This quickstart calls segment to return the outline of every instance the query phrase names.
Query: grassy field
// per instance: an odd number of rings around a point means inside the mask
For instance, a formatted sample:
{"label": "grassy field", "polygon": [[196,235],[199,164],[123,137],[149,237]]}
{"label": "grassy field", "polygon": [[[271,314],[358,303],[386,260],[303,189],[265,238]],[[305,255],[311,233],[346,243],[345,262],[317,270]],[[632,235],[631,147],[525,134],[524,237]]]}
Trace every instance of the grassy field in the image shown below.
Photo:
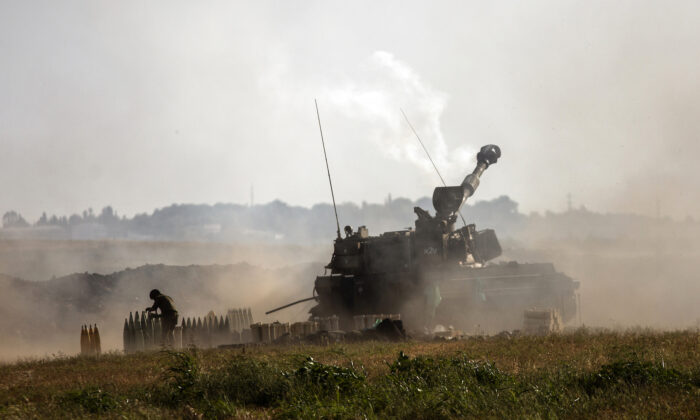
{"label": "grassy field", "polygon": [[696,332],[675,332],[629,331],[624,333],[594,332],[582,329],[570,334],[546,337],[476,338],[460,341],[383,343],[377,342],[323,346],[260,347],[182,352],[164,352],[125,356],[114,353],[97,358],[77,357],[38,360],[0,365],[0,418],[245,418],[249,417],[412,418],[494,417],[507,418],[629,418],[634,417],[697,418],[700,408],[700,335]]}

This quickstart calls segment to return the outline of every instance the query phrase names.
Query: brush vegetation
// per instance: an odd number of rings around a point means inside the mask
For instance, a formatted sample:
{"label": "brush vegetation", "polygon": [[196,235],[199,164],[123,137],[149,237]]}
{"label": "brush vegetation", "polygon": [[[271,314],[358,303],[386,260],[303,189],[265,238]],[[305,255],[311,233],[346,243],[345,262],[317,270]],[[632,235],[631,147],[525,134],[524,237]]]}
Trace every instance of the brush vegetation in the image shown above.
{"label": "brush vegetation", "polygon": [[374,342],[325,346],[253,347],[205,351],[163,352],[124,356],[116,353],[97,357],[57,357],[45,360],[29,360],[0,366],[0,418],[305,418],[314,417],[337,418],[580,418],[640,417],[691,418],[700,413],[700,334],[691,331],[677,332],[629,331],[622,333],[579,330],[570,334],[541,337],[489,337],[456,341],[384,343]]}

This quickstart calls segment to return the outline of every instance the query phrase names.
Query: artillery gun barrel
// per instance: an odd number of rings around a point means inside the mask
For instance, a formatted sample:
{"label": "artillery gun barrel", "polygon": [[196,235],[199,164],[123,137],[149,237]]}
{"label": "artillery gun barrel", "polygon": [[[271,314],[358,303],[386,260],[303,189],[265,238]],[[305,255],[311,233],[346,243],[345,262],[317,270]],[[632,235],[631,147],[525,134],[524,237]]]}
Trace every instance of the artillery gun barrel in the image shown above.
{"label": "artillery gun barrel", "polygon": [[439,187],[435,188],[433,196],[433,204],[437,214],[436,216],[441,219],[448,219],[457,212],[466,200],[468,198],[473,195],[480,183],[480,177],[489,166],[497,162],[501,155],[500,147],[494,145],[487,145],[482,147],[477,155],[477,164],[474,170],[466,176],[460,186],[444,187]]}
{"label": "artillery gun barrel", "polygon": [[487,168],[492,164],[496,163],[501,154],[500,148],[495,145],[487,145],[482,147],[480,151],[477,155],[477,164],[473,172],[466,176],[461,185],[465,189],[465,194],[464,198],[465,200],[471,196],[477,189],[480,183],[480,177]]}
{"label": "artillery gun barrel", "polygon": [[302,299],[282,306],[271,310],[266,312],[265,314],[267,315],[278,311],[297,304],[316,299],[318,298],[314,295],[313,297]]}

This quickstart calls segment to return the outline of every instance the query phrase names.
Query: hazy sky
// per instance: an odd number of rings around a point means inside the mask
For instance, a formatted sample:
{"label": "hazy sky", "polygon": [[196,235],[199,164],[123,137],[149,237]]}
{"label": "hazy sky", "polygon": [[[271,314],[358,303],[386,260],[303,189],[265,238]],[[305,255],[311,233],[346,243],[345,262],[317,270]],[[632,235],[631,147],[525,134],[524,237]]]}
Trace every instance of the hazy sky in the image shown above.
{"label": "hazy sky", "polygon": [[653,215],[657,198],[665,215],[700,217],[699,163],[700,101],[700,2],[578,1],[487,2],[333,1],[56,1],[0,0],[0,213],[14,208],[33,221],[43,210],[63,214],[110,205],[127,215],[175,203],[248,202],[252,184],[258,204],[278,198],[301,206],[330,200],[313,100],[318,99],[338,201],[382,202],[387,194],[416,198],[429,195],[439,182],[399,113],[403,107],[450,183],[457,184],[473,167],[473,154],[482,144],[497,143],[503,148],[503,159],[485,174],[477,197],[486,199],[508,193],[526,211],[565,208],[567,192],[575,203],[600,211],[631,211]]}

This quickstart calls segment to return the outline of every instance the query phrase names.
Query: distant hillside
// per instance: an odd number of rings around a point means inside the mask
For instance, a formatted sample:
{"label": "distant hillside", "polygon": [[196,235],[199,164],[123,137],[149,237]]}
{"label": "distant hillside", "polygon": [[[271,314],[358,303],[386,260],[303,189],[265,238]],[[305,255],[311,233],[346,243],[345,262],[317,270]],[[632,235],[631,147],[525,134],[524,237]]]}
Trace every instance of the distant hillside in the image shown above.
{"label": "distant hillside", "polygon": [[[261,319],[265,310],[304,297],[311,296],[313,282],[322,264],[306,264],[277,269],[266,269],[244,263],[232,265],[184,266],[148,265],[107,275],[78,273],[41,282],[26,281],[0,274],[0,330],[3,342],[0,346],[0,358],[18,354],[40,354],[60,351],[72,353],[78,350],[80,325],[97,323],[101,329],[106,349],[117,348],[121,345],[121,334],[124,318],[130,311],[143,310],[153,302],[148,299],[148,292],[155,287],[173,298],[182,316],[193,315],[201,316],[213,309],[218,315],[233,307],[251,307],[255,318]],[[305,319],[309,304],[277,315],[280,320],[286,317]]]}
{"label": "distant hillside", "polygon": [[215,264],[226,265],[244,262],[264,268],[276,268],[312,262],[329,262],[332,251],[332,243],[328,242],[320,245],[296,245],[268,243],[232,243],[189,241],[185,242],[112,239],[90,240],[66,240],[13,239],[0,241],[0,273],[26,280],[43,281],[77,272],[84,272],[110,274],[129,268],[150,264],[181,265],[210,265]]}

